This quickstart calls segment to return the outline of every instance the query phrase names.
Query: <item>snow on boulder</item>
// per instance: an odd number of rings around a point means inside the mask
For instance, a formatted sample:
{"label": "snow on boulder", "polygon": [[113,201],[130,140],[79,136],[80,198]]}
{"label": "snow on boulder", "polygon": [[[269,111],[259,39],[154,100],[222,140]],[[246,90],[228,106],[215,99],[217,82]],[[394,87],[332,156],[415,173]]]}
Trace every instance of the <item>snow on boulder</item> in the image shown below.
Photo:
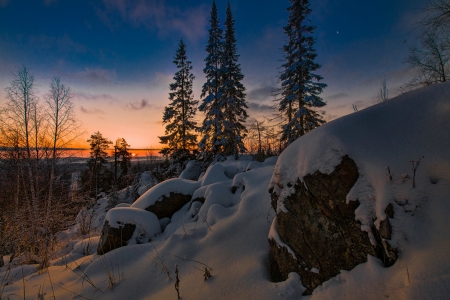
{"label": "snow on boulder", "polygon": [[198,182],[202,185],[200,186],[205,186],[218,182],[226,181],[230,179],[229,177],[225,175],[225,169],[223,165],[219,163],[218,163],[208,167],[208,168],[205,173]]}
{"label": "snow on boulder", "polygon": [[159,219],[166,218],[171,218],[172,215],[190,201],[194,191],[200,187],[200,183],[199,182],[178,178],[173,178],[165,181],[153,187],[145,193],[133,203],[131,207],[143,209],[154,213]]}
{"label": "snow on boulder", "polygon": [[[366,262],[368,253],[377,257],[377,252],[366,232],[361,231],[360,223],[355,220],[355,209],[360,204],[356,201],[346,202],[346,196],[357,180],[359,175],[356,164],[346,155],[331,174],[324,174],[317,172],[305,176],[302,183],[299,179],[293,187],[295,192],[283,200],[284,209],[277,212],[277,215],[269,235],[269,242],[271,249],[271,275],[273,281],[282,281],[287,279],[290,272],[295,272],[300,275],[306,294],[311,294],[314,289],[325,281],[339,274],[340,270],[350,270],[359,264]],[[276,209],[278,200],[276,194],[272,194],[272,206]],[[396,260],[396,252],[392,258]],[[286,242],[280,244],[280,239]],[[315,273],[311,270],[320,270]],[[383,257],[381,251],[379,256]]]}
{"label": "snow on boulder", "polygon": [[90,237],[82,240],[75,244],[73,247],[72,253],[74,253],[81,254],[86,256],[87,255],[95,254],[96,250],[98,247],[99,240],[99,236],[94,236],[96,237]]}
{"label": "snow on boulder", "polygon": [[159,234],[161,233],[161,226],[155,214],[138,208],[128,207],[122,207],[110,209],[106,215],[105,220],[97,250],[97,254],[101,255],[117,248],[131,244],[138,244],[150,241]]}
{"label": "snow on boulder", "polygon": [[185,168],[181,173],[179,177],[179,178],[193,180],[197,180],[202,172],[203,168],[203,164],[201,162],[194,160],[190,160],[187,164]]}
{"label": "snow on boulder", "polygon": [[[450,247],[446,234],[449,223],[450,206],[447,192],[450,186],[450,83],[444,83],[411,92],[326,124],[301,137],[284,150],[277,162],[269,187],[272,197],[272,204],[277,213],[270,235],[272,276],[276,279],[286,279],[288,271],[298,273],[307,294],[311,294],[316,287],[344,270],[351,270],[358,264],[367,260],[367,254],[379,257],[385,266],[393,265],[394,271],[383,273],[393,279],[399,271],[396,260],[402,260],[401,265],[414,266],[416,274],[425,282],[427,277],[422,273],[433,274],[433,279],[429,279],[429,287],[420,282],[420,294],[435,294],[433,286],[445,286],[450,260],[441,249]],[[417,252],[435,267],[429,272],[414,257]],[[333,294],[334,286],[329,285],[317,292],[325,296]],[[378,270],[371,267],[365,271],[375,278]],[[436,207],[441,207],[442,213],[436,214]]]}
{"label": "snow on boulder", "polygon": [[147,172],[143,172],[140,178],[137,191],[138,195],[142,195],[148,190],[152,187],[156,185],[158,182],[158,181],[151,171],[145,171]]}

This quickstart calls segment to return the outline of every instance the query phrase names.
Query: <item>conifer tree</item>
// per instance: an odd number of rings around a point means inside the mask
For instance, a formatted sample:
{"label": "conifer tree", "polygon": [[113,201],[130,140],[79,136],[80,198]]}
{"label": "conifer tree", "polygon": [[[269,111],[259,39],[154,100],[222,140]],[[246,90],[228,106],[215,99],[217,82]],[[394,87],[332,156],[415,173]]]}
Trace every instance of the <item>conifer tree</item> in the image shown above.
{"label": "conifer tree", "polygon": [[221,97],[219,105],[224,113],[224,120],[223,124],[224,128],[223,137],[224,153],[228,155],[233,154],[237,160],[238,153],[242,153],[246,151],[243,140],[247,134],[247,129],[243,124],[248,116],[246,110],[248,107],[245,100],[246,94],[244,93],[245,88],[241,82],[244,77],[241,71],[240,64],[238,64],[239,55],[237,54],[234,23],[235,23],[231,10],[230,4],[228,2],[226,14],[223,53]]}
{"label": "conifer tree", "polygon": [[279,77],[281,84],[281,88],[280,92],[281,98],[278,107],[279,112],[283,114],[286,120],[282,127],[282,135],[281,140],[288,145],[298,138],[315,128],[325,123],[321,114],[313,108],[322,107],[327,104],[318,96],[327,85],[319,82],[323,77],[314,73],[321,66],[313,61],[317,55],[314,46],[315,41],[312,35],[315,27],[310,25],[310,21],[306,19],[311,12],[310,5],[308,0],[290,0],[291,6],[287,9],[290,14],[288,20],[288,24],[284,29],[287,39],[287,44],[283,46],[284,56],[285,62],[282,66],[282,71]]}
{"label": "conifer tree", "polygon": [[205,118],[199,131],[203,136],[199,143],[199,147],[203,154],[204,158],[223,152],[223,128],[224,114],[220,106],[221,95],[223,52],[223,30],[220,28],[217,8],[214,0],[211,9],[209,37],[206,49],[208,54],[205,59],[206,65],[203,71],[206,75],[207,80],[202,89],[201,98],[204,98],[198,109],[205,113]]}
{"label": "conifer tree", "polygon": [[[95,197],[101,189],[108,187],[111,173],[106,167],[107,159],[108,155],[106,151],[109,147],[112,142],[106,138],[104,138],[100,132],[95,132],[87,141],[90,145],[90,158],[87,163],[88,167],[87,171],[83,177],[85,177],[84,182],[88,181],[89,183],[91,194],[93,191],[93,184],[95,184]],[[90,179],[86,179],[86,175],[88,175]]]}
{"label": "conifer tree", "polygon": [[[119,164],[121,171],[121,176],[125,175],[129,172],[128,171],[131,166],[131,160],[130,156],[131,156],[130,152],[128,151],[130,146],[126,141],[124,138],[118,138],[114,147],[115,163],[115,168],[117,168],[117,163]],[[117,178],[117,171],[115,171],[116,180]],[[121,158],[123,158],[119,161],[116,161]]]}
{"label": "conifer tree", "polygon": [[192,67],[191,62],[187,60],[186,50],[186,46],[181,39],[173,62],[177,66],[178,70],[173,78],[175,82],[170,84],[170,89],[169,98],[171,102],[165,108],[163,119],[163,124],[166,124],[165,135],[160,137],[160,143],[169,145],[162,149],[160,153],[175,159],[185,158],[191,151],[196,149],[196,135],[192,132],[197,130],[196,124],[194,118],[198,101],[193,99],[193,91],[192,91],[194,76],[191,72]]}

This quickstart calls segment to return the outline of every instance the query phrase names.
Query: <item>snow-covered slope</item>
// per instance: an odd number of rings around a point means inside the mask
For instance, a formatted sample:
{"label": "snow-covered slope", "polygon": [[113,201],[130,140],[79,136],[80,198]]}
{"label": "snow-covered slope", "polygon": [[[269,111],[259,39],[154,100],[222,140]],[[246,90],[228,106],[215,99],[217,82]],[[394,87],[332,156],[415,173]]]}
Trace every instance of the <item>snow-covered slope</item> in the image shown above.
{"label": "snow-covered slope", "polygon": [[[386,218],[385,209],[389,203],[393,204],[395,215],[391,222],[393,229],[391,245],[399,249],[399,260],[390,268],[384,269],[379,260],[370,257],[368,263],[361,265],[349,272],[344,271],[315,290],[312,298],[354,299],[373,298],[442,299],[448,297],[450,289],[450,235],[447,231],[450,227],[450,84],[445,83],[414,91],[327,124],[296,141],[282,153],[278,161],[270,184],[281,200],[293,192],[293,186],[299,179],[318,170],[330,174],[345,154],[356,162],[360,176],[348,195],[347,200],[359,200],[360,205],[356,210],[356,219],[361,222],[361,229],[372,235],[370,228]],[[415,183],[413,188],[413,164],[416,168]],[[278,210],[283,210],[283,201],[278,201]]]}
{"label": "snow-covered slope", "polygon": [[[370,257],[367,262],[326,282],[304,299],[445,299],[450,293],[450,236],[447,231],[450,226],[450,84],[441,84],[412,92],[324,125],[301,138],[283,152],[276,165],[274,175],[275,158],[262,163],[242,160],[237,162],[230,160],[214,167],[200,178],[199,182],[186,184],[195,188],[193,199],[200,197],[205,198],[205,203],[189,203],[173,216],[165,231],[150,243],[119,248],[102,256],[85,255],[78,250],[54,262],[48,273],[28,275],[30,267],[24,267],[24,281],[22,281],[21,268],[14,269],[10,275],[17,274],[12,284],[5,287],[2,297],[19,298],[25,293],[32,300],[43,289],[46,299],[86,298],[91,299],[177,299],[175,265],[177,265],[181,299],[300,299],[304,289],[297,274],[291,273],[287,282],[275,283],[269,281],[269,254],[268,233],[275,214],[270,205],[269,184],[282,185],[315,171],[331,172],[343,154],[348,154],[359,166],[360,178],[347,198],[360,200],[362,204],[357,212],[357,218],[368,225],[374,216],[383,219],[386,203],[395,203],[395,216],[392,222],[395,242],[399,248],[399,258],[393,267],[384,268],[378,259]],[[416,161],[423,156],[416,173],[416,187],[412,188],[411,180],[403,181],[402,173],[412,176],[410,160]],[[132,207],[143,207],[156,199],[150,199],[151,189]],[[205,266],[213,276],[204,282]],[[385,166],[390,166],[393,179],[389,181]],[[154,191],[162,195],[168,193],[155,186]],[[1,271],[0,280],[7,274]]]}

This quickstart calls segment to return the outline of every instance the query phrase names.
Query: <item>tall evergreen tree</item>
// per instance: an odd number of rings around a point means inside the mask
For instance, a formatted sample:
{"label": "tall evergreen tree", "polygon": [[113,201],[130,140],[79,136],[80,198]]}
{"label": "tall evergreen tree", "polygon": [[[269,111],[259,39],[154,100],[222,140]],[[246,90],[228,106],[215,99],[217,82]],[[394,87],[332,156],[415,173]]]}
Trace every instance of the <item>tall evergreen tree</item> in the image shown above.
{"label": "tall evergreen tree", "polygon": [[244,77],[241,71],[240,64],[238,64],[239,55],[237,54],[234,23],[235,23],[231,10],[230,3],[228,3],[227,7],[225,25],[225,34],[223,48],[222,80],[221,93],[221,97],[219,105],[223,110],[225,119],[223,123],[224,129],[223,136],[224,154],[233,154],[237,160],[238,153],[242,153],[246,151],[243,140],[247,134],[247,129],[243,124],[248,116],[246,110],[248,107],[245,100],[246,94],[244,93],[245,88],[241,82]]}
{"label": "tall evergreen tree", "polygon": [[215,155],[223,151],[223,124],[225,117],[220,105],[221,96],[223,52],[223,30],[220,28],[217,8],[214,0],[212,6],[210,20],[209,38],[206,50],[208,54],[205,60],[206,65],[203,71],[206,75],[207,80],[202,89],[201,98],[204,98],[198,109],[205,113],[205,118],[199,131],[203,136],[199,143],[199,147],[204,156]]}
{"label": "tall evergreen tree", "polygon": [[290,0],[291,6],[287,9],[290,14],[288,20],[288,24],[284,29],[287,39],[287,44],[283,46],[284,56],[285,62],[282,66],[282,71],[279,77],[281,84],[281,88],[280,92],[281,98],[278,107],[279,112],[283,114],[286,120],[282,127],[282,135],[281,140],[288,145],[301,136],[315,128],[325,123],[321,114],[313,108],[322,107],[326,104],[319,95],[327,85],[319,82],[323,77],[314,73],[321,66],[313,61],[317,55],[314,45],[315,41],[312,35],[315,27],[310,25],[310,21],[306,19],[311,12],[310,5],[308,0]]}
{"label": "tall evergreen tree", "polygon": [[191,62],[187,60],[186,47],[182,39],[180,41],[173,63],[177,66],[178,70],[173,78],[175,82],[170,84],[170,89],[169,98],[171,102],[165,108],[163,119],[163,124],[166,124],[165,135],[160,137],[160,143],[169,145],[159,153],[178,159],[189,155],[190,151],[195,149],[197,145],[196,136],[193,131],[197,130],[196,123],[194,120],[198,101],[193,99],[193,91],[192,91],[194,76],[191,72],[192,67]]}

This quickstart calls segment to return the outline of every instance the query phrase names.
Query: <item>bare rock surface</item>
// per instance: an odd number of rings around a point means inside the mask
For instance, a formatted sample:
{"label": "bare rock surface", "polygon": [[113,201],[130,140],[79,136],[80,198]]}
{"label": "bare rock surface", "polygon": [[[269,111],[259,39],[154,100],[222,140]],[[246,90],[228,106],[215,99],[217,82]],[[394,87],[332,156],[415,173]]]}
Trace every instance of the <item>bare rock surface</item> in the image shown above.
{"label": "bare rock surface", "polygon": [[[284,209],[278,211],[276,219],[277,233],[284,245],[278,244],[274,238],[269,238],[271,274],[273,281],[287,280],[289,272],[295,272],[299,274],[303,285],[306,289],[305,294],[311,294],[314,289],[325,281],[339,274],[341,270],[350,270],[359,264],[366,262],[368,254],[379,257],[387,256],[383,250],[393,250],[392,248],[372,245],[368,233],[361,230],[361,224],[355,220],[355,210],[359,205],[359,201],[350,201],[347,205],[346,197],[350,190],[356,182],[359,176],[357,166],[351,158],[344,156],[339,164],[331,174],[323,174],[317,171],[304,177],[302,183],[299,179],[294,187],[295,193],[283,199]],[[374,235],[380,236],[379,241],[384,241],[390,238],[390,227],[388,216],[379,231],[375,230]],[[271,192],[273,209],[277,210],[278,195]],[[292,251],[288,251],[286,244]]]}
{"label": "bare rock surface", "polygon": [[191,201],[192,195],[186,195],[179,193],[174,193],[170,192],[169,196],[162,196],[162,198],[154,203],[154,204],[146,208],[146,210],[151,212],[155,214],[159,219],[166,218],[171,218],[173,214],[179,210],[187,203]]}
{"label": "bare rock surface", "polygon": [[97,250],[97,254],[102,255],[120,247],[128,245],[128,243],[132,236],[137,226],[133,224],[124,224],[116,228],[112,227],[107,220],[106,220],[102,229],[101,235]]}

